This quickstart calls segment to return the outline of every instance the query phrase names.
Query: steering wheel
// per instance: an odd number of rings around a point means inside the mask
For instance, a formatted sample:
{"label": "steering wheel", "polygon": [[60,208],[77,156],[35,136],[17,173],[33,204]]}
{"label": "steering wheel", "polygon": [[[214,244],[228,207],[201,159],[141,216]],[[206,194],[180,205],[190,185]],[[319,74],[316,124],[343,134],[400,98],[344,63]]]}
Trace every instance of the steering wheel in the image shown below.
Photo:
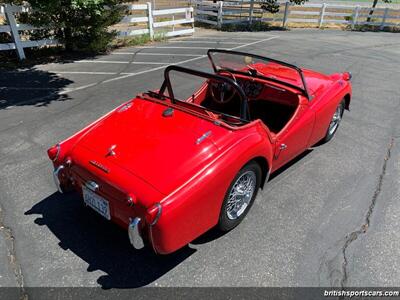
{"label": "steering wheel", "polygon": [[[235,95],[236,94],[236,90],[230,85],[228,83],[216,81],[217,80],[212,80],[210,83],[210,90],[212,98],[216,103],[221,104],[225,104],[231,101]],[[222,73],[230,74],[228,75],[233,79],[235,83],[237,82],[235,77],[231,72],[227,71],[224,70]]]}

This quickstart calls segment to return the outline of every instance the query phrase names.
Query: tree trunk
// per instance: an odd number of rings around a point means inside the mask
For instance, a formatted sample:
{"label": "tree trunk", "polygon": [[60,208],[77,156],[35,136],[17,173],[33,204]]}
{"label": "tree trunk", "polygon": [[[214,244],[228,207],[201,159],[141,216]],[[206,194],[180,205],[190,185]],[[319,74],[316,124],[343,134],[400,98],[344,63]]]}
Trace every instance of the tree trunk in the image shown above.
{"label": "tree trunk", "polygon": [[378,2],[378,0],[374,0],[371,10],[370,10],[368,15],[367,22],[370,22],[371,20],[372,15],[374,12],[374,10],[373,10],[376,6]]}
{"label": "tree trunk", "polygon": [[72,37],[72,33],[71,28],[67,27],[65,28],[64,29],[64,39],[65,47],[66,51],[73,51],[74,49],[73,45],[74,45]]}

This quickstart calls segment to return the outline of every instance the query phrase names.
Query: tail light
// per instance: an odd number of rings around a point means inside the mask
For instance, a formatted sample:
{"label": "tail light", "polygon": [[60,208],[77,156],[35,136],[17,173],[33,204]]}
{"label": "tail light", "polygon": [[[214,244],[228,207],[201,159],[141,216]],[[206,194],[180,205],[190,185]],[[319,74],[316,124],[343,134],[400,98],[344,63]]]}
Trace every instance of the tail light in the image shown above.
{"label": "tail light", "polygon": [[48,148],[47,154],[48,152],[48,157],[54,162],[58,159],[60,151],[60,144],[58,144],[54,146],[49,149]]}
{"label": "tail light", "polygon": [[162,207],[160,203],[156,203],[156,204],[147,210],[145,218],[148,225],[149,224],[151,226],[155,225],[159,219],[161,215],[162,211]]}
{"label": "tail light", "polygon": [[345,72],[344,71],[343,76],[342,78],[347,81],[351,80],[352,76],[353,75],[349,72]]}

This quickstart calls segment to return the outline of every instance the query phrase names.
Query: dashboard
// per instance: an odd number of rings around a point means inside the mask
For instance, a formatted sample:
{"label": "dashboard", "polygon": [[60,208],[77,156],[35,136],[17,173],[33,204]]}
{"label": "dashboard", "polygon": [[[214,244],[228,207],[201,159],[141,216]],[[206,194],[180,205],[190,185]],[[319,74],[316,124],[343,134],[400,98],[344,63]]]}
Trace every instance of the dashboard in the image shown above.
{"label": "dashboard", "polygon": [[248,80],[237,79],[237,82],[240,87],[241,87],[248,98],[253,99],[259,97],[263,90],[264,85],[256,81]]}

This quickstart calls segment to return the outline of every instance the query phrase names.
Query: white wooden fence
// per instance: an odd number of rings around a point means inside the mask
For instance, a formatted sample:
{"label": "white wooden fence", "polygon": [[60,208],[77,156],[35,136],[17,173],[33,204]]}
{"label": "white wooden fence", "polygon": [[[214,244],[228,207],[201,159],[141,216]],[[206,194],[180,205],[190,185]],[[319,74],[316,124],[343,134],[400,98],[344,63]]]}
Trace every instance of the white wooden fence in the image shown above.
{"label": "white wooden fence", "polygon": [[[157,34],[167,37],[189,34],[193,34],[195,30],[194,26],[193,7],[180,8],[156,10],[152,10],[151,3],[150,2],[140,5],[129,5],[127,9],[135,14],[130,14],[124,17],[116,27],[120,37],[126,37],[138,35],[148,34],[151,40]],[[0,43],[0,51],[5,50],[16,50],[20,60],[25,59],[24,48],[59,44],[57,40],[53,39],[46,39],[33,41],[29,39],[29,34],[22,38],[20,32],[27,31],[41,30],[27,24],[17,24],[14,14],[28,11],[27,7],[8,5],[4,5],[0,7],[0,17],[4,17],[7,21],[7,25],[0,25],[0,33],[6,32],[11,34],[12,43]],[[185,24],[189,24],[190,29],[181,26]],[[158,18],[163,20],[157,21]]]}
{"label": "white wooden fence", "polygon": [[[400,27],[400,10],[385,8],[376,8],[372,9],[367,6],[356,6],[329,4],[324,3],[320,4],[307,4],[300,6],[293,5],[289,2],[284,3],[280,3],[280,8],[278,13],[274,14],[265,13],[260,6],[261,2],[248,0],[233,1],[206,1],[195,0],[191,1],[195,8],[195,20],[199,22],[214,25],[220,28],[225,24],[246,23],[251,23],[255,21],[280,22],[284,28],[290,23],[313,23],[319,27],[329,24],[345,24],[354,29],[356,25],[369,25],[378,26],[381,30],[385,27],[390,26]],[[374,11],[369,22],[368,20],[370,11]]]}
{"label": "white wooden fence", "polygon": [[57,40],[53,39],[47,39],[31,41],[32,40],[22,40],[20,35],[20,31],[31,31],[38,30],[41,28],[36,28],[28,24],[17,24],[15,19],[14,14],[23,12],[28,10],[25,7],[9,5],[0,6],[0,17],[5,17],[8,25],[0,25],[0,33],[7,32],[11,34],[12,42],[10,43],[0,43],[0,50],[16,50],[19,59],[21,60],[25,59],[24,48],[37,47],[41,46],[58,44]]}
{"label": "white wooden fence", "polygon": [[[194,26],[193,7],[179,8],[169,9],[153,10],[150,2],[140,5],[132,5],[128,6],[128,10],[134,13],[124,17],[122,21],[117,25],[127,25],[129,29],[119,30],[119,36],[124,37],[138,35],[149,34],[150,38],[153,39],[155,34],[160,34],[166,37],[169,37],[188,34],[193,34],[195,30]],[[178,29],[175,27],[184,24],[190,24],[190,28],[180,28]],[[163,20],[157,21],[158,18],[162,18]],[[138,29],[135,27],[145,27]]]}

